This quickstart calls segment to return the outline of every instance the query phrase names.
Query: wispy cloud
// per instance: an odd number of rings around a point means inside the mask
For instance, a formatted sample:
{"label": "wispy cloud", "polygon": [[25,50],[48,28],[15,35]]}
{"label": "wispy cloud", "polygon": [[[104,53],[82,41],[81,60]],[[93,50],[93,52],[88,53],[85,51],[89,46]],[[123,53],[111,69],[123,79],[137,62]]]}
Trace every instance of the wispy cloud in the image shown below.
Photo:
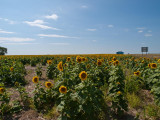
{"label": "wispy cloud", "polygon": [[4,18],[0,18],[0,20],[2,20],[9,23],[10,24],[15,24],[17,22]]}
{"label": "wispy cloud", "polygon": [[63,46],[70,45],[70,43],[49,43],[47,44],[58,45],[62,45]]}
{"label": "wispy cloud", "polygon": [[151,37],[152,35],[153,34],[148,34],[148,33],[143,36],[147,37]]}
{"label": "wispy cloud", "polygon": [[40,44],[38,43],[3,43],[1,44],[13,45],[21,45],[34,44]]}
{"label": "wispy cloud", "polygon": [[144,31],[140,30],[137,32],[141,33]]}
{"label": "wispy cloud", "polygon": [[150,30],[148,30],[148,32],[153,32]]}
{"label": "wispy cloud", "polygon": [[144,27],[137,27],[136,29],[142,30],[146,28]]}
{"label": "wispy cloud", "polygon": [[0,41],[3,42],[7,41],[14,42],[21,42],[30,41],[34,41],[35,39],[30,38],[26,38],[12,37],[0,37]]}
{"label": "wispy cloud", "polygon": [[57,20],[58,19],[58,15],[56,14],[51,14],[53,15],[49,15],[45,16],[45,18],[50,19]]}
{"label": "wispy cloud", "polygon": [[1,29],[0,28],[0,33],[13,34],[14,32],[5,31]]}
{"label": "wispy cloud", "polygon": [[92,42],[97,42],[97,40],[92,40]]}
{"label": "wispy cloud", "polygon": [[88,8],[88,6],[84,5],[82,5],[81,8]]}
{"label": "wispy cloud", "polygon": [[112,24],[108,25],[109,28],[113,28],[114,26],[115,25],[110,25]]}
{"label": "wispy cloud", "polygon": [[89,31],[96,31],[98,29],[86,29]]}
{"label": "wispy cloud", "polygon": [[53,34],[38,34],[38,36],[43,37],[47,37],[60,38],[79,38],[77,37],[73,37],[61,35]]}
{"label": "wispy cloud", "polygon": [[26,21],[23,22],[31,26],[34,26],[39,27],[43,29],[47,29],[60,30],[56,28],[55,28],[45,25],[44,26],[45,22],[42,20],[36,20],[32,22]]}

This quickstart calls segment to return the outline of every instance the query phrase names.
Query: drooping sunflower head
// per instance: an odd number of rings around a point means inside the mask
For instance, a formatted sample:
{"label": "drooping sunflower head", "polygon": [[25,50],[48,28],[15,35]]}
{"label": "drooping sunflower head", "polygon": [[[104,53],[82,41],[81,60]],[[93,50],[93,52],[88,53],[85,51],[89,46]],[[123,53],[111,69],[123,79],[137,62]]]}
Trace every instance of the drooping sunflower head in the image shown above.
{"label": "drooping sunflower head", "polygon": [[2,94],[6,91],[5,90],[4,88],[0,88],[0,94]]}
{"label": "drooping sunflower head", "polygon": [[90,64],[87,64],[86,68],[89,69],[90,68]]}
{"label": "drooping sunflower head", "polygon": [[39,81],[39,77],[38,76],[34,76],[32,80],[33,83],[38,83]]}
{"label": "drooping sunflower head", "polygon": [[52,64],[52,60],[47,60],[47,62],[50,66]]}
{"label": "drooping sunflower head", "polygon": [[10,69],[11,73],[14,69],[12,66]]}
{"label": "drooping sunflower head", "polygon": [[57,65],[57,67],[59,71],[63,71],[63,68],[62,61],[58,63],[60,64]]}
{"label": "drooping sunflower head", "polygon": [[151,66],[150,62],[148,65],[149,69]]}
{"label": "drooping sunflower head", "polygon": [[83,71],[80,73],[79,72],[79,77],[82,81],[83,80],[87,79],[87,72]]}
{"label": "drooping sunflower head", "polygon": [[64,94],[67,93],[67,88],[64,86],[60,86],[59,88],[59,92]]}
{"label": "drooping sunflower head", "polygon": [[45,82],[45,83],[46,88],[50,88],[54,85],[50,82]]}
{"label": "drooping sunflower head", "polygon": [[82,60],[80,56],[77,56],[76,59],[77,62],[80,63],[82,62]]}
{"label": "drooping sunflower head", "polygon": [[67,62],[70,62],[71,60],[71,58],[69,57],[67,57]]}
{"label": "drooping sunflower head", "polygon": [[157,64],[155,63],[151,63],[151,68],[153,69],[157,68]]}
{"label": "drooping sunflower head", "polygon": [[142,60],[141,63],[144,63],[146,61]]}
{"label": "drooping sunflower head", "polygon": [[101,59],[98,59],[97,61],[97,65],[100,66],[102,65],[102,63]]}

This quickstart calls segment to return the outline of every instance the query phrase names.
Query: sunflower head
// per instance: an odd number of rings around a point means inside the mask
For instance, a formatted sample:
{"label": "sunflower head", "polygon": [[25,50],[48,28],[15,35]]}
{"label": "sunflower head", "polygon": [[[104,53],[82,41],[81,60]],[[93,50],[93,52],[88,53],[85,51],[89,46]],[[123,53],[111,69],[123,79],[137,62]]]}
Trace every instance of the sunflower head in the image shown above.
{"label": "sunflower head", "polygon": [[32,80],[33,83],[38,83],[39,81],[39,77],[38,76],[34,76]]}
{"label": "sunflower head", "polygon": [[160,63],[160,59],[156,62]]}
{"label": "sunflower head", "polygon": [[113,57],[112,60],[115,61],[116,61],[116,57]]}
{"label": "sunflower head", "polygon": [[79,76],[81,80],[83,80],[87,79],[87,72],[83,71],[80,73],[79,72]]}
{"label": "sunflower head", "polygon": [[87,67],[88,70],[90,68],[90,64],[87,64],[86,68]]}
{"label": "sunflower head", "polygon": [[136,76],[140,76],[140,71],[136,71],[138,72],[134,72],[135,77]]}
{"label": "sunflower head", "polygon": [[151,64],[149,62],[148,67],[151,68]]}
{"label": "sunflower head", "polygon": [[6,91],[5,90],[4,88],[0,88],[0,94],[2,94]]}
{"label": "sunflower head", "polygon": [[118,85],[120,85],[120,82],[115,83]]}
{"label": "sunflower head", "polygon": [[118,95],[122,94],[121,91],[118,91],[117,93]]}
{"label": "sunflower head", "polygon": [[101,59],[98,59],[97,61],[97,65],[100,66],[102,65],[102,63]]}
{"label": "sunflower head", "polygon": [[157,68],[157,64],[155,63],[151,63],[151,68],[153,69]]}
{"label": "sunflower head", "polygon": [[141,63],[144,63],[146,61],[142,60]]}
{"label": "sunflower head", "polygon": [[63,68],[62,61],[58,63],[60,64],[57,65],[57,67],[59,71],[63,71]]}
{"label": "sunflower head", "polygon": [[82,57],[81,59],[84,63],[86,61],[85,57]]}
{"label": "sunflower head", "polygon": [[50,66],[52,64],[52,60],[47,60],[47,62]]}
{"label": "sunflower head", "polygon": [[46,88],[50,88],[54,85],[50,82],[45,82],[45,83]]}
{"label": "sunflower head", "polygon": [[119,63],[118,59],[117,61],[116,59],[113,63],[114,65],[118,65]]}
{"label": "sunflower head", "polygon": [[76,59],[77,62],[80,63],[82,62],[82,60],[80,56],[77,56]]}
{"label": "sunflower head", "polygon": [[66,67],[67,67],[67,66],[66,62],[63,66]]}
{"label": "sunflower head", "polygon": [[64,94],[67,93],[67,88],[64,86],[60,86],[59,91],[59,92]]}
{"label": "sunflower head", "polygon": [[67,62],[70,62],[71,60],[71,58],[69,57],[67,57]]}
{"label": "sunflower head", "polygon": [[105,70],[109,69],[107,68],[109,67],[105,67]]}
{"label": "sunflower head", "polygon": [[14,69],[12,66],[10,69],[11,73]]}

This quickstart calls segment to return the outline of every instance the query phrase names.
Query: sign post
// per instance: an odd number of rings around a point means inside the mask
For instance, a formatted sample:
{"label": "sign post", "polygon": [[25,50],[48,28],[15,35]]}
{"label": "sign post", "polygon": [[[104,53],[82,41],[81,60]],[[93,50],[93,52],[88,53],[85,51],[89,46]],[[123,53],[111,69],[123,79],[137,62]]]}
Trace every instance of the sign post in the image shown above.
{"label": "sign post", "polygon": [[143,56],[143,52],[146,52],[146,55],[148,51],[148,47],[141,47],[142,56]]}

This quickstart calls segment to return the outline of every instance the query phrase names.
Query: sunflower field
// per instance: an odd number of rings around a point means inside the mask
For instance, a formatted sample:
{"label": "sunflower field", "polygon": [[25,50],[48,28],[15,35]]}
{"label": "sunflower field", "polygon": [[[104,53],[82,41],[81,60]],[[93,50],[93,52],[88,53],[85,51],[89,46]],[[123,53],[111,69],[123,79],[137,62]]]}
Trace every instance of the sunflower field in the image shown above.
{"label": "sunflower field", "polygon": [[160,59],[152,57],[141,57],[130,55],[126,55],[104,54],[100,55],[94,54],[96,55],[48,55],[4,56],[0,56],[0,119],[4,120],[13,119],[23,119],[64,120],[136,120],[156,120],[160,119]]}

